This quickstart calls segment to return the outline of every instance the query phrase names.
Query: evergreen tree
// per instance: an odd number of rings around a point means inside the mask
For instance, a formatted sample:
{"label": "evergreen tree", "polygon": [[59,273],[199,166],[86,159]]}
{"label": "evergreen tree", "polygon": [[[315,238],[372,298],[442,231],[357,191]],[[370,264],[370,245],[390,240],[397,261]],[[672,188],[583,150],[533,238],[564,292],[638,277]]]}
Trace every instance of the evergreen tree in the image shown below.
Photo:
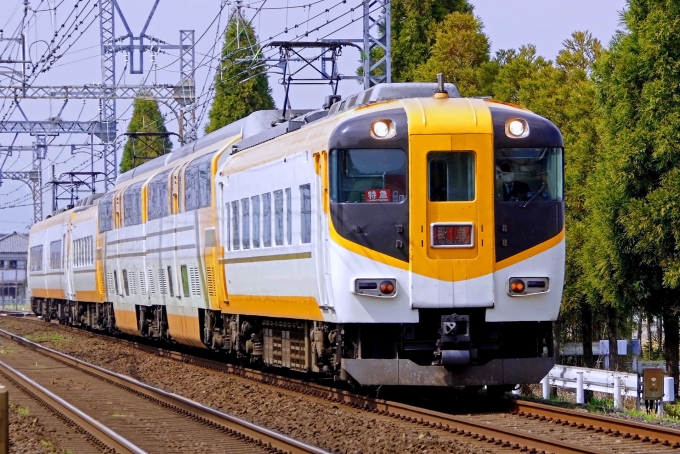
{"label": "evergreen tree", "polygon": [[488,38],[482,31],[483,25],[479,19],[469,13],[454,12],[447,15],[441,23],[435,26],[435,40],[430,57],[426,62],[413,70],[413,76],[415,80],[426,81],[436,81],[436,73],[443,73],[447,81],[455,84],[463,96],[470,96],[480,94],[481,89],[478,74],[481,66],[489,61],[489,54],[490,46]]}
{"label": "evergreen tree", "polygon": [[[593,67],[602,50],[602,45],[587,32],[575,32],[563,43],[563,47],[554,63],[536,54],[535,47],[531,45],[523,46],[518,50],[503,50],[498,52],[494,60],[482,66],[478,73],[488,77],[485,90],[497,99],[519,104],[549,119],[556,124],[563,134],[565,145],[565,217],[567,256],[564,294],[560,321],[562,332],[556,332],[556,340],[566,332],[579,333],[584,345],[584,363],[592,367],[593,315],[599,316],[602,311],[597,290],[592,288],[583,277],[585,272],[581,263],[582,247],[589,232],[584,223],[587,213],[585,188],[589,177],[592,173],[601,148],[599,132],[600,118],[592,113],[597,111],[596,87],[592,77]],[[617,329],[609,329],[609,336],[616,339]],[[618,320],[616,312],[610,311],[610,318]]]}
{"label": "evergreen tree", "polygon": [[642,306],[645,312],[662,316],[665,333],[665,354],[669,373],[678,384],[678,310],[680,291],[680,156],[677,145],[680,140],[680,74],[677,69],[680,62],[680,29],[676,26],[680,16],[680,4],[672,0],[629,0],[628,8],[622,16],[626,31],[618,34],[596,67],[600,102],[603,116],[603,153],[589,189],[589,236],[585,248],[590,260],[583,260],[586,266],[590,265],[589,282],[600,291],[602,299],[633,308]]}
{"label": "evergreen tree", "polygon": [[[391,40],[392,52],[391,65],[393,82],[409,82],[418,80],[415,70],[430,58],[432,48],[436,41],[436,32],[439,24],[444,21],[448,14],[455,12],[471,13],[473,8],[467,0],[391,0]],[[372,58],[375,62],[384,55],[384,51],[377,47],[372,50]],[[363,65],[357,69],[357,75],[363,75]]]}
{"label": "evergreen tree", "polygon": [[[167,136],[141,136],[137,138],[129,137],[125,145],[121,161],[120,168],[121,173],[125,172],[147,161],[148,159],[160,156],[172,150],[172,143]],[[133,114],[127,129],[128,133],[140,132],[153,133],[166,133],[167,131],[157,101],[140,97],[136,99],[133,104]]]}
{"label": "evergreen tree", "polygon": [[262,67],[253,62],[237,62],[237,59],[250,59],[259,54],[259,44],[253,27],[241,14],[238,8],[233,11],[225,35],[225,43],[222,49],[222,61],[216,74],[215,85],[215,97],[209,115],[209,120],[204,132],[209,133],[259,110],[271,109],[275,107],[267,77]]}

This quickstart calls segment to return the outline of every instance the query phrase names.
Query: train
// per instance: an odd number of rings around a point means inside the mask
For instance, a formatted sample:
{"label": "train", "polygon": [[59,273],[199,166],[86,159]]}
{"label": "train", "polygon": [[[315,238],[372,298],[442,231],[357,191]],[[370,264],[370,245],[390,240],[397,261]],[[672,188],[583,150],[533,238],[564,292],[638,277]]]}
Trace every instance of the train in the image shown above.
{"label": "train", "polygon": [[383,83],[348,97],[327,96],[319,110],[261,110],[120,175],[108,192],[92,195],[32,226],[29,236],[28,289],[33,312],[48,321],[219,351],[242,362],[324,376],[360,386],[414,386],[504,390],[519,383],[538,383],[554,365],[552,327],[559,314],[564,280],[565,254],[562,135],[554,123],[521,107],[485,98],[462,98],[455,85],[441,81],[433,83]]}

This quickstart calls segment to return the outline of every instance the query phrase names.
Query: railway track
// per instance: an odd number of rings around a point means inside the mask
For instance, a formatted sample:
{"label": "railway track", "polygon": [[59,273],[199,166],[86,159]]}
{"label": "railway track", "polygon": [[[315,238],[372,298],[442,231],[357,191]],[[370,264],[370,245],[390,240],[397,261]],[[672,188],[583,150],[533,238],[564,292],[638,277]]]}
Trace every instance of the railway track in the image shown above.
{"label": "railway track", "polygon": [[[439,431],[445,432],[487,444],[491,447],[529,452],[546,452],[563,453],[674,452],[680,448],[680,431],[646,424],[523,401],[510,401],[506,411],[477,415],[456,415],[412,405],[368,397],[342,390],[190,355],[137,342],[100,335],[103,337],[149,353],[202,367],[247,378],[295,392],[343,404],[379,415],[413,423]],[[82,330],[52,324],[59,329],[73,330],[84,335]],[[45,323],[33,319],[32,323]]]}
{"label": "railway track", "polygon": [[[4,330],[0,330],[0,347],[12,353],[3,355],[5,361],[0,361],[0,374],[66,423],[80,432],[99,450],[121,453],[218,452],[263,453],[269,452],[288,453],[325,453],[325,451],[252,423],[205,406],[186,398],[163,391],[133,379],[84,362],[68,355],[56,351]],[[58,395],[68,395],[69,403]]]}

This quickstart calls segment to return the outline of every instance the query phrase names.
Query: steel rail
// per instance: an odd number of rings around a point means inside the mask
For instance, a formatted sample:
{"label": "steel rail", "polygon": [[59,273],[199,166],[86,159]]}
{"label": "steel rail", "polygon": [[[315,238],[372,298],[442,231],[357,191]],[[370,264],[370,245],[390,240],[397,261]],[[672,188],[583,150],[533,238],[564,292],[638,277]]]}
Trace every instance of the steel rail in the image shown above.
{"label": "steel rail", "polygon": [[258,444],[292,454],[327,454],[328,452],[324,450],[234,416],[219,411],[178,395],[164,391],[134,379],[85,362],[76,358],[49,348],[7,331],[0,329],[1,335],[71,367],[76,368],[103,380],[184,414],[189,414],[204,422],[222,427],[228,434],[238,434],[249,439]]}
{"label": "steel rail", "polygon": [[0,373],[29,395],[44,404],[54,412],[61,415],[87,433],[95,443],[121,454],[146,454],[146,452],[106,426],[101,423],[18,371],[0,360]]}
{"label": "steel rail", "polygon": [[[104,338],[149,353],[205,368],[228,373],[286,389],[295,392],[312,395],[320,398],[404,420],[408,420],[443,429],[456,433],[498,444],[518,448],[532,448],[556,453],[571,452],[585,452],[598,453],[603,452],[583,445],[569,445],[564,443],[545,439],[537,440],[536,436],[525,432],[491,427],[487,424],[477,424],[467,419],[448,414],[357,394],[344,390],[213,360],[199,357],[134,341],[118,338],[66,326],[53,324],[53,327]],[[564,424],[568,421],[571,426],[617,436],[654,443],[680,448],[680,443],[676,444],[676,437],[680,437],[680,431],[621,419],[592,414],[524,401],[513,400],[510,404],[513,412],[521,416],[544,418],[556,424]],[[42,320],[21,318],[29,323],[44,324]],[[538,448],[537,444],[546,441],[545,448]],[[549,411],[560,411],[562,416],[556,416]],[[490,434],[491,430],[497,431],[495,435]],[[580,415],[581,420],[574,419]]]}
{"label": "steel rail", "polygon": [[594,431],[653,443],[680,448],[680,430],[660,426],[656,426],[628,420],[557,407],[529,401],[513,400],[511,406],[513,413],[529,418],[549,420],[555,424],[568,425]]}

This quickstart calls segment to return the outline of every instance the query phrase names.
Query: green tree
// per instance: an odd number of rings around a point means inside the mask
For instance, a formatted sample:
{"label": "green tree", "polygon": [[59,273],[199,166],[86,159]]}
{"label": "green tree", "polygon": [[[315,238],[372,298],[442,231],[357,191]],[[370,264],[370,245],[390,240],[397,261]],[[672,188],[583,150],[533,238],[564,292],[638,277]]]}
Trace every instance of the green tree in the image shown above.
{"label": "green tree", "polygon": [[[230,18],[225,35],[225,41],[221,54],[222,60],[215,79],[215,97],[209,113],[209,121],[205,128],[205,132],[209,133],[259,110],[271,109],[275,107],[268,81],[267,76],[262,67],[254,61],[260,53],[260,49],[254,29],[251,25],[241,14],[239,10],[235,9]],[[254,60],[238,62],[237,59],[249,59]]]}
{"label": "green tree", "polygon": [[589,281],[600,293],[603,300],[629,307],[642,307],[648,313],[662,316],[665,334],[665,353],[668,370],[678,384],[678,307],[680,298],[680,156],[677,145],[680,140],[680,42],[680,30],[677,26],[680,16],[680,4],[671,0],[629,0],[627,9],[622,17],[626,30],[617,34],[609,50],[605,52],[595,68],[603,119],[603,151],[589,190],[589,228],[592,232],[585,246],[590,259],[583,262],[590,265]]}
{"label": "green tree", "polygon": [[426,81],[436,81],[436,73],[443,73],[447,81],[455,84],[463,96],[468,96],[480,94],[479,71],[481,66],[489,61],[490,44],[488,38],[482,31],[483,25],[479,19],[469,13],[454,12],[447,15],[441,23],[435,25],[435,41],[430,53],[430,57],[425,63],[413,69],[413,76],[415,80]]}
{"label": "green tree", "polygon": [[443,21],[449,13],[456,12],[471,13],[473,8],[467,0],[394,0],[391,4],[392,70],[392,79],[396,82],[405,82],[417,80],[414,73],[415,69],[429,59],[432,48],[436,40],[436,33],[437,25]]}
{"label": "green tree", "polygon": [[[602,50],[602,45],[587,32],[575,32],[565,42],[554,63],[536,54],[535,47],[531,45],[523,46],[518,50],[511,49],[498,51],[493,60],[480,66],[477,79],[482,90],[498,99],[519,104],[553,121],[561,129],[565,144],[565,216],[567,253],[564,295],[560,322],[556,326],[555,336],[557,341],[567,333],[576,334],[584,343],[584,363],[592,367],[593,309],[597,316],[603,315],[596,290],[589,287],[583,279],[584,270],[579,259],[588,231],[584,223],[587,213],[585,189],[601,148],[599,133],[600,117],[592,114],[598,109],[595,83],[592,78],[593,67]],[[609,338],[617,338],[617,325],[613,324],[608,328]],[[617,312],[610,311],[609,316],[614,321],[618,320]]]}
{"label": "green tree", "polygon": [[[120,172],[123,173],[145,162],[149,159],[165,154],[172,150],[172,143],[167,136],[157,135],[145,136],[141,135],[138,137],[129,137],[125,145],[120,165]],[[154,133],[162,134],[167,133],[163,117],[160,111],[157,101],[144,97],[136,98],[133,104],[133,114],[127,129],[128,133]]]}

